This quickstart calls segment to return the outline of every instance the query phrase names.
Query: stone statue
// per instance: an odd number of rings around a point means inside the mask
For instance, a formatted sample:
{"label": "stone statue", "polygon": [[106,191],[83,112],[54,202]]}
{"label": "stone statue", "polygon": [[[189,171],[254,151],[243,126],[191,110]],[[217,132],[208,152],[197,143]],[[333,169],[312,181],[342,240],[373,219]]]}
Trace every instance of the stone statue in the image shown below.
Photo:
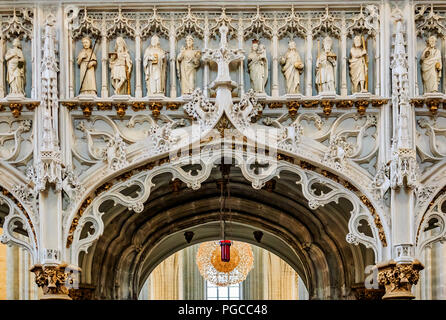
{"label": "stone statue", "polygon": [[323,39],[323,48],[322,52],[318,52],[318,55],[316,63],[316,83],[317,89],[319,93],[328,92],[335,93],[335,78],[336,58],[336,54],[332,50],[332,39],[328,36]]}
{"label": "stone statue", "polygon": [[296,48],[296,43],[293,41],[289,41],[288,49],[284,56],[280,58],[280,63],[282,66],[282,71],[285,77],[286,81],[286,89],[287,94],[296,94],[300,93],[300,75],[303,71],[304,65]]}
{"label": "stone statue", "polygon": [[442,66],[441,53],[439,49],[435,48],[437,40],[435,36],[430,36],[426,43],[426,47],[422,53],[420,58],[422,78],[423,82],[424,93],[438,92],[441,75]]}
{"label": "stone statue", "polygon": [[197,70],[200,65],[201,52],[194,49],[194,38],[189,34],[186,38],[186,46],[181,48],[181,50],[177,57],[177,70],[178,76],[180,80],[181,86],[181,95],[192,94],[195,88],[196,80],[196,74]]}
{"label": "stone statue", "polygon": [[350,76],[352,84],[352,93],[363,92],[367,92],[368,65],[367,60],[368,62],[367,52],[365,46],[364,40],[359,36],[355,36],[353,41],[353,45],[350,51],[351,58],[349,60],[350,72]]}
{"label": "stone statue", "polygon": [[147,95],[160,94],[164,95],[165,93],[167,54],[160,46],[160,41],[158,36],[154,35],[151,40],[151,44],[146,49],[144,55],[144,61],[143,65],[144,67],[145,77],[147,89]]}
{"label": "stone statue", "polygon": [[77,57],[77,62],[80,67],[80,94],[97,94],[96,83],[95,70],[97,65],[97,61],[95,53],[93,52],[91,39],[88,37],[84,37],[82,40],[83,49],[82,49]]}
{"label": "stone statue", "polygon": [[254,40],[252,46],[251,51],[248,56],[248,68],[250,76],[251,82],[251,88],[257,93],[263,93],[266,91],[264,90],[268,77],[268,63],[266,55],[266,50],[264,45],[259,45],[258,41]]}
{"label": "stone statue", "polygon": [[17,38],[13,40],[13,47],[7,50],[5,57],[5,60],[7,64],[7,79],[9,86],[9,95],[25,95],[25,61],[20,40]]}
{"label": "stone statue", "polygon": [[111,73],[112,84],[114,91],[116,95],[121,95],[125,94],[130,95],[131,92],[130,87],[130,79],[132,68],[132,63],[130,55],[125,40],[121,37],[117,37],[115,45],[115,52],[109,53],[109,57]]}

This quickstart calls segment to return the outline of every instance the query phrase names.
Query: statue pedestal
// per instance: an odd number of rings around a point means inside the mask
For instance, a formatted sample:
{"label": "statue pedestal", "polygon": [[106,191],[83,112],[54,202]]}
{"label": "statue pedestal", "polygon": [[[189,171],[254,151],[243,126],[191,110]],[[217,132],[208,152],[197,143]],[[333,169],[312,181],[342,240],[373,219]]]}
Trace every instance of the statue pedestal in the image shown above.
{"label": "statue pedestal", "polygon": [[162,99],[166,98],[164,94],[159,93],[157,94],[151,94],[146,95],[146,97],[149,101],[152,100],[157,100],[155,101],[164,100]]}
{"label": "statue pedestal", "polygon": [[336,99],[337,97],[337,96],[336,92],[323,92],[319,94],[318,97],[319,98],[323,100],[332,99]]}
{"label": "statue pedestal", "polygon": [[96,97],[96,95],[92,94],[81,94],[78,96],[78,100],[81,101],[94,101]]}
{"label": "statue pedestal", "polygon": [[131,97],[130,95],[115,95],[111,96],[111,98],[113,101],[128,101],[132,98]]}
{"label": "statue pedestal", "polygon": [[353,96],[355,99],[362,100],[366,100],[371,98],[372,94],[369,92],[356,92],[358,93],[354,93]]}
{"label": "statue pedestal", "polygon": [[305,97],[301,94],[287,94],[285,95],[286,99],[287,100],[301,100]]}
{"label": "statue pedestal", "polygon": [[446,97],[446,95],[442,93],[438,92],[434,92],[436,93],[427,93],[423,95],[423,98],[430,99],[445,99]]}
{"label": "statue pedestal", "polygon": [[17,94],[11,93],[7,95],[6,98],[7,101],[22,101],[26,99],[24,95],[22,94]]}

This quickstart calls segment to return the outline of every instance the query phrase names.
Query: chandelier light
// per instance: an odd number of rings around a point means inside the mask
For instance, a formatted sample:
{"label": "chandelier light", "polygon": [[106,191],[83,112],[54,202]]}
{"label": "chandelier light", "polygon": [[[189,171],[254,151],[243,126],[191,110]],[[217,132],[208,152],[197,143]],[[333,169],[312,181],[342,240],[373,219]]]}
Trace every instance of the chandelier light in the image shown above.
{"label": "chandelier light", "polygon": [[[221,246],[219,241],[203,242],[199,248],[196,257],[196,262],[201,275],[208,281],[218,286],[227,286],[239,283],[245,280],[248,274],[252,270],[254,260],[252,250],[250,245],[245,243],[234,241],[225,240],[225,244]],[[229,244],[231,247],[231,257],[227,259],[229,261],[223,261],[224,255],[223,250],[228,250],[226,254],[229,254]]]}

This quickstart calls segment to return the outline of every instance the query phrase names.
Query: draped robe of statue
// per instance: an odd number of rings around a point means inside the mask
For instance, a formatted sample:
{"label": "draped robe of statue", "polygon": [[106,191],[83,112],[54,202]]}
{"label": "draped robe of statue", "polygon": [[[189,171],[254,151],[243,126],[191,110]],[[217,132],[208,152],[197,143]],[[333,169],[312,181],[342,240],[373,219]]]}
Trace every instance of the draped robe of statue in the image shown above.
{"label": "draped robe of statue", "polygon": [[266,54],[266,50],[252,50],[248,56],[248,66],[251,82],[251,87],[255,92],[260,93],[265,93],[265,87],[268,77],[268,66]]}
{"label": "draped robe of statue", "polygon": [[77,62],[80,67],[80,85],[82,86],[80,89],[80,94],[97,94],[96,81],[95,74],[95,70],[97,62],[96,56],[94,52],[92,52],[92,48],[83,48],[80,52],[77,58]]}
{"label": "draped robe of statue", "polygon": [[332,51],[327,52],[323,51],[317,59],[316,64],[316,83],[319,93],[326,92],[335,92],[335,76],[336,56]]}
{"label": "draped robe of statue", "polygon": [[[366,76],[368,71],[368,67],[366,63],[365,56],[367,54],[366,50],[361,47],[357,47],[353,46],[350,51],[351,57],[349,60],[350,68],[350,76],[352,84],[352,93],[361,92],[361,81],[366,81]],[[365,88],[364,92],[368,90]]]}
{"label": "draped robe of statue", "polygon": [[179,65],[179,74],[181,86],[181,94],[191,94],[195,88],[197,68],[200,66],[200,51],[196,50],[192,48],[183,48],[179,54],[177,58],[177,62]]}
{"label": "draped robe of statue", "polygon": [[438,92],[439,83],[440,83],[442,63],[441,58],[441,53],[439,49],[433,48],[428,46],[423,50],[421,57],[421,70],[423,83],[424,93]]}
{"label": "draped robe of statue", "polygon": [[22,50],[18,46],[14,46],[14,47],[7,50],[5,57],[7,64],[7,79],[9,86],[9,94],[24,95],[25,93],[25,61],[24,56]]}
{"label": "draped robe of statue", "polygon": [[128,89],[128,85],[127,81],[129,81],[132,68],[132,63],[130,55],[124,42],[122,44],[116,47],[116,58],[110,61],[111,74],[112,84],[116,95],[125,95],[129,94]]}
{"label": "draped robe of statue", "polygon": [[167,56],[165,51],[159,46],[159,42],[155,43],[157,44],[152,43],[145,51],[144,56],[144,62],[143,64],[144,68],[147,91],[147,95],[160,94],[165,95],[166,75],[166,66],[167,62],[166,60]]}
{"label": "draped robe of statue", "polygon": [[300,56],[298,52],[295,48],[291,49],[291,47],[281,59],[280,62],[282,65],[282,71],[284,75],[286,80],[286,84],[287,94],[295,94],[300,93],[300,75],[302,72],[304,67]]}

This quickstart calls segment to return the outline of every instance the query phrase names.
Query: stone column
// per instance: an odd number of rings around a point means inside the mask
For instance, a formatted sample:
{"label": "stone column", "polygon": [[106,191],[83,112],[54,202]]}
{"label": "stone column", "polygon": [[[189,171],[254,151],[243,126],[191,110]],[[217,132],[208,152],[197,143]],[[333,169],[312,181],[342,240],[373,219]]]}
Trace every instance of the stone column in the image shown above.
{"label": "stone column", "polygon": [[7,291],[6,300],[19,300],[19,247],[15,246],[8,246],[7,249],[6,261],[7,263],[7,275],[6,279]]}
{"label": "stone column", "polygon": [[141,38],[139,33],[137,33],[135,39],[135,75],[136,73],[135,82],[135,97],[137,98],[141,98],[142,96],[142,88],[141,67]]}
{"label": "stone column", "polygon": [[[209,62],[205,61],[203,61],[203,95],[206,97],[210,96],[209,95]],[[209,43],[209,25],[208,20],[206,15],[205,19],[204,28],[203,42],[204,50],[208,49]]]}
{"label": "stone column", "polygon": [[265,264],[263,260],[263,253],[260,247],[252,246],[252,248],[254,259],[254,264],[253,268],[249,273],[245,281],[242,282],[243,300],[261,300],[265,299],[264,294],[264,288],[265,284],[262,278],[265,271]]}
{"label": "stone column", "polygon": [[274,97],[278,97],[279,95],[279,89],[278,76],[279,72],[278,63],[278,50],[279,44],[277,32],[274,32],[272,39],[272,63],[271,67],[272,71],[272,77],[271,96]]}
{"label": "stone column", "polygon": [[443,65],[442,72],[442,82],[443,80],[442,91],[444,93],[446,93],[446,36],[442,36],[444,37],[441,40],[441,45],[442,63],[442,67]]}
{"label": "stone column", "polygon": [[[182,260],[183,269],[181,270],[183,279],[182,284],[182,292],[183,299],[188,300],[200,300],[205,299],[205,295],[204,288],[205,287],[204,280],[200,273],[196,263],[196,255],[198,250],[199,244],[193,245],[184,249]],[[193,288],[193,290],[190,289]]]}
{"label": "stone column", "polygon": [[347,96],[347,35],[345,22],[345,18],[343,17],[342,21],[341,38],[341,78],[340,95],[343,96]]}
{"label": "stone column", "polygon": [[378,282],[385,287],[386,292],[382,299],[386,300],[402,300],[413,299],[416,297],[411,293],[412,286],[417,284],[419,279],[419,272],[425,268],[418,260],[415,260],[411,263],[403,263],[397,264],[394,260],[390,260],[389,262],[378,264]]}
{"label": "stone column", "polygon": [[[101,43],[102,49],[102,56],[101,60],[102,64],[101,91],[101,97],[103,98],[107,98],[109,94],[108,89],[108,43],[107,38],[105,32],[105,30],[103,30]],[[105,29],[105,25],[103,28]]]}
{"label": "stone column", "polygon": [[4,59],[5,51],[5,41],[3,36],[1,36],[0,39],[0,98],[6,97],[5,96],[6,89],[5,84],[5,80],[6,76],[5,71],[5,63]]}
{"label": "stone column", "polygon": [[[380,32],[378,31],[375,36],[375,54],[374,59],[375,63],[374,66],[375,72],[374,76],[375,90],[374,94],[377,95],[382,95],[381,91],[380,78],[381,71],[380,44]],[[370,81],[370,76],[369,79]]]}
{"label": "stone column", "polygon": [[[68,75],[69,91],[69,95],[68,93],[69,98],[73,98],[75,96],[75,92],[74,88],[75,86],[74,65],[73,55],[74,47],[74,41],[72,37],[71,32],[69,32],[68,35],[68,48],[67,52],[68,56],[68,71],[69,77]],[[79,86],[79,92],[81,88]]]}
{"label": "stone column", "polygon": [[[242,60],[240,61],[239,70],[239,97],[242,97],[245,91],[244,88],[244,60]],[[239,49],[243,49],[244,38],[243,34],[243,30],[241,26],[239,26],[238,35],[238,45]]]}
{"label": "stone column", "polygon": [[170,97],[174,99],[177,95],[176,76],[176,42],[175,25],[173,20],[172,19],[169,35],[169,43],[170,51],[169,55],[170,69]]}
{"label": "stone column", "polygon": [[312,96],[312,53],[313,39],[312,34],[310,28],[308,31],[307,29],[306,40],[306,44],[305,65],[305,95],[308,96]]}

